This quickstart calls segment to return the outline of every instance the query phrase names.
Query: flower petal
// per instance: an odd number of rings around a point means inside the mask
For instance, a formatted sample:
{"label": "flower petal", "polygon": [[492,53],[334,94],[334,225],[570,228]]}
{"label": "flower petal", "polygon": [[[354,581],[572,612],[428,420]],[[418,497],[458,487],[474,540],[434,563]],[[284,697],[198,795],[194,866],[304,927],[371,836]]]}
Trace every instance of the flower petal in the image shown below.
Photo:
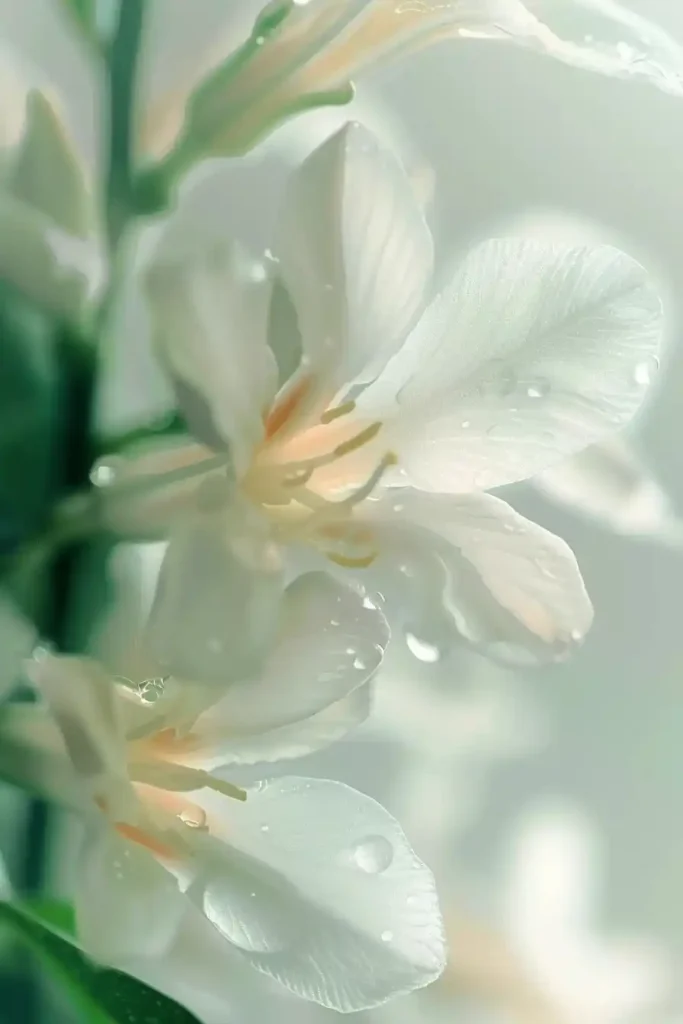
{"label": "flower petal", "polygon": [[277,371],[272,353],[267,344],[268,295],[249,278],[245,258],[233,247],[214,245],[208,248],[199,246],[176,250],[164,234],[147,274],[147,289],[157,350],[175,385],[180,406],[195,437],[203,443],[215,448],[229,446],[237,472],[241,473],[248,465],[253,448],[263,437],[263,417],[277,385]]}
{"label": "flower petal", "polygon": [[534,478],[532,482],[543,493],[552,499],[606,526],[617,533],[629,536],[647,536],[661,543],[679,546],[683,543],[683,525],[677,516],[669,498],[624,438],[616,438],[591,447]]}
{"label": "flower petal", "polygon": [[[519,515],[507,503],[490,495],[433,495],[405,488],[370,505],[369,516],[382,521],[383,561],[396,578],[402,570],[405,593],[425,604],[423,619],[431,629],[456,627],[460,634],[489,653],[519,663],[561,656],[585,635],[592,621],[592,608],[573,554],[564,541]],[[404,626],[412,631],[409,617]]]}
{"label": "flower petal", "polygon": [[68,755],[77,773],[85,780],[94,780],[109,776],[126,778],[125,742],[121,725],[116,690],[111,678],[96,662],[85,658],[42,654],[27,663],[27,674],[46,699],[62,734]]}
{"label": "flower petal", "polygon": [[629,421],[641,403],[657,367],[663,331],[661,300],[642,266],[609,246],[573,248],[531,239],[490,240],[474,249],[463,263],[450,287],[436,300],[380,382],[360,398],[359,405],[372,418],[391,414],[390,396],[398,394],[396,422],[386,425],[406,478],[422,489],[462,493],[494,487],[524,479],[586,446]]}
{"label": "flower petal", "polygon": [[77,812],[93,807],[89,799],[84,803],[79,779],[67,754],[62,735],[46,705],[13,702],[4,705],[0,719],[0,776],[22,788],[39,794],[42,798],[59,803]]}
{"label": "flower petal", "polygon": [[[365,599],[363,595],[323,573],[310,573],[298,578],[288,589],[283,602],[279,639],[261,672],[232,685],[219,702],[199,718],[192,730],[201,740],[200,757],[210,756],[214,764],[223,751],[222,763],[245,759],[256,760],[255,751],[267,754],[269,738],[279,747],[284,740],[287,744],[303,729],[301,741],[305,742],[306,730],[313,728],[313,736],[321,723],[309,723],[311,717],[337,704],[371,679],[381,663],[389,638],[388,626],[380,610]],[[298,728],[283,737],[278,735],[280,729],[294,725]],[[325,727],[337,731],[334,714]]]}
{"label": "flower petal", "polygon": [[[431,982],[442,972],[445,958],[443,929],[432,875],[414,854],[396,821],[377,802],[337,782],[288,778],[268,781],[249,791],[247,802],[234,807],[225,823],[225,847],[214,841],[206,854],[201,901],[207,917],[256,969],[276,979],[296,994],[343,1012],[357,1011]],[[221,828],[217,818],[224,806],[201,794],[201,803],[210,808],[210,828]]]}
{"label": "flower petal", "polygon": [[372,709],[372,684],[366,684],[359,687],[346,697],[308,718],[255,735],[228,736],[216,735],[214,747],[210,747],[206,728],[202,725],[203,746],[193,763],[199,763],[206,768],[232,764],[250,764],[271,762],[301,757],[331,745],[344,737],[366,721]]}
{"label": "flower petal", "polygon": [[431,277],[433,262],[433,241],[410,182],[399,162],[366,128],[351,122],[320,146],[296,172],[285,201],[276,250],[283,279],[296,306],[302,338],[304,365],[315,374],[324,374],[329,400],[338,388],[357,377],[362,381],[371,380],[400,346],[422,308],[425,290]]}
{"label": "flower petal", "polygon": [[225,481],[206,480],[209,489],[198,497],[200,508],[195,516],[180,525],[172,536],[161,568],[157,589],[146,632],[147,647],[165,674],[214,686],[223,686],[252,675],[260,668],[275,637],[278,626],[283,584],[279,555],[269,538],[268,525],[257,511],[225,491]]}
{"label": "flower petal", "polygon": [[118,965],[123,959],[138,956],[161,956],[173,939],[183,912],[185,897],[180,893],[176,878],[154,859],[150,852],[118,835],[112,828],[104,826],[86,840],[77,880],[76,901],[77,932],[79,941],[88,955],[105,964]]}

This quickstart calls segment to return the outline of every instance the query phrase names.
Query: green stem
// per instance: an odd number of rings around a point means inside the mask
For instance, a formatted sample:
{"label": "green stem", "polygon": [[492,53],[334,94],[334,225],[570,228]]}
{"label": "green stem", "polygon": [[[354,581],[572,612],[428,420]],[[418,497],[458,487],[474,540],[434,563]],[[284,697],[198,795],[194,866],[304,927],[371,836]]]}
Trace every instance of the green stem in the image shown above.
{"label": "green stem", "polygon": [[134,192],[134,143],[136,124],[136,95],[138,63],[144,26],[145,0],[121,0],[117,27],[106,53],[108,84],[110,143],[108,160],[107,199],[107,226],[110,255],[115,259],[122,236],[129,222],[135,215]]}

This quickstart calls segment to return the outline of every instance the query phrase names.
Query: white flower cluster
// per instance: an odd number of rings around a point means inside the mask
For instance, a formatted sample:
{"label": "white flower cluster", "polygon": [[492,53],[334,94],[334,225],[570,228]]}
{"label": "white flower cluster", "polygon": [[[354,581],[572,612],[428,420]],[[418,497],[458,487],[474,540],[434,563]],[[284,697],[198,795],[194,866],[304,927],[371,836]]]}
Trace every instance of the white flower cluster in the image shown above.
{"label": "white flower cluster", "polygon": [[[8,707],[2,721],[3,744],[20,763],[15,772],[82,814],[86,829],[76,900],[79,943],[95,959],[150,980],[191,1005],[193,990],[214,991],[219,1008],[245,965],[301,996],[344,1013],[367,1008],[434,981],[446,966],[445,936],[432,874],[413,851],[397,822],[376,801],[339,783],[290,776],[242,786],[238,767],[302,756],[340,739],[369,716],[372,683],[393,634],[438,647],[460,638],[489,656],[526,664],[565,657],[591,627],[592,609],[577,563],[566,543],[521,515],[491,490],[536,476],[601,442],[635,416],[658,366],[664,323],[658,291],[643,266],[609,245],[574,246],[532,237],[500,237],[478,244],[447,274],[435,271],[434,243],[423,204],[399,159],[366,126],[350,121],[328,136],[292,173],[264,262],[229,237],[220,243],[178,232],[172,214],[150,229],[149,254],[140,270],[157,356],[173,388],[188,436],[137,448],[93,468],[99,515],[121,539],[162,539],[166,547],[152,595],[134,611],[117,601],[90,658],[38,651],[27,668],[42,702]],[[204,58],[202,81],[146,124],[167,131],[159,168],[176,176],[203,158],[241,155],[284,118],[309,106],[347,100],[352,77],[379,60],[449,37],[506,40],[609,75],[645,77],[671,92],[683,93],[683,52],[655,28],[608,0],[278,0],[267,7],[237,54]],[[0,272],[64,315],[80,315],[102,284],[101,238],[87,179],[47,92],[29,91],[19,141],[2,162]],[[571,37],[556,27],[564,13],[573,27]]]}

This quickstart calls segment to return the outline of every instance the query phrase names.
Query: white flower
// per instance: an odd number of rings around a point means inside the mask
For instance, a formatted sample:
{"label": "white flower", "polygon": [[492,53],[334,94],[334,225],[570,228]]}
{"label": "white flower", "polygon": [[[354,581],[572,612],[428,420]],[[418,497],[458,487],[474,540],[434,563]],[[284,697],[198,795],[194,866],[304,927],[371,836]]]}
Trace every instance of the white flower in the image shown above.
{"label": "white flower", "polygon": [[612,0],[362,0],[272,0],[257,18],[250,37],[231,55],[235,32],[227,32],[227,42],[220,34],[200,60],[193,93],[180,91],[166,107],[176,111],[187,100],[185,123],[171,162],[182,164],[202,155],[234,155],[248,150],[259,137],[289,115],[323,103],[344,104],[353,96],[352,80],[381,63],[447,39],[488,39],[514,43],[553,57],[571,65],[613,76],[646,79],[672,94],[683,95],[683,48],[655,25]]}
{"label": "white flower", "polygon": [[[301,996],[342,1011],[358,1010],[432,981],[442,971],[444,960],[442,929],[432,875],[414,855],[397,823],[373,800],[343,785],[322,779],[280,778],[241,789],[212,770],[218,765],[265,760],[307,751],[334,736],[367,705],[367,691],[355,692],[382,655],[368,641],[365,620],[380,615],[363,607],[362,599],[328,580],[329,597],[343,626],[330,626],[330,607],[320,606],[320,589],[309,590],[303,577],[289,593],[291,625],[262,677],[229,688],[221,702],[188,724],[184,689],[171,679],[115,680],[94,660],[44,655],[29,663],[29,675],[43,693],[58,729],[41,706],[13,706],[3,721],[2,757],[12,761],[11,772],[81,810],[86,820],[87,836],[77,879],[76,907],[79,941],[94,959],[164,981],[163,957],[182,942],[181,930],[212,927],[223,937],[227,962],[249,964]],[[367,666],[361,670],[347,648],[362,652]],[[223,978],[213,981],[220,992]]]}
{"label": "white flower", "polygon": [[648,538],[662,544],[680,548],[683,543],[683,526],[670,498],[650,472],[632,445],[624,437],[616,437],[600,444],[592,446],[574,457],[540,474],[533,482],[547,496],[585,515],[621,535]]}
{"label": "white flower", "polygon": [[521,816],[508,851],[503,907],[509,939],[531,975],[568,1024],[622,1024],[644,1013],[651,1019],[651,1011],[667,996],[671,982],[669,961],[663,950],[646,938],[603,937],[598,930],[595,914],[604,867],[597,830],[581,811],[565,802],[534,805]]}
{"label": "white flower", "polygon": [[31,86],[32,72],[19,66],[13,71],[11,59],[4,54],[3,82],[5,99],[4,121],[0,124],[0,275],[41,304],[61,314],[76,318],[102,280],[102,265],[95,241],[94,207],[85,170],[69,135],[58,105],[44,88]]}
{"label": "white flower", "polygon": [[[238,497],[268,524],[268,542],[333,562],[383,594],[392,622],[436,643],[457,631],[473,642],[512,657],[560,656],[589,629],[592,612],[575,560],[564,543],[483,491],[528,478],[613,431],[633,416],[647,391],[646,381],[656,366],[662,331],[661,302],[641,266],[608,246],[576,248],[516,238],[490,241],[474,249],[457,268],[450,284],[431,301],[432,237],[402,169],[365,129],[352,123],[314,152],[293,177],[273,251],[281,281],[273,294],[274,309],[288,293],[297,316],[303,354],[298,371],[280,390],[268,334],[267,286],[249,281],[223,250],[179,252],[161,243],[148,280],[158,350],[177,386],[178,401],[200,446],[166,452],[157,469],[185,461],[175,474],[152,476],[154,456],[131,466],[142,502],[137,510],[123,470],[121,487],[110,487],[110,514],[149,528],[179,503],[165,480],[185,489],[175,496],[188,500],[188,459],[195,474],[231,459],[224,509]],[[161,595],[154,612],[161,658],[172,666],[176,651],[201,659],[184,636],[182,608],[201,605],[204,582],[193,570],[193,544],[180,555],[172,538],[167,561],[179,580]],[[278,332],[288,333],[290,316],[271,315],[272,347],[282,363],[293,363]],[[205,535],[203,561],[217,577],[232,570],[219,543],[210,552]],[[227,621],[236,596],[223,584],[223,621]]]}

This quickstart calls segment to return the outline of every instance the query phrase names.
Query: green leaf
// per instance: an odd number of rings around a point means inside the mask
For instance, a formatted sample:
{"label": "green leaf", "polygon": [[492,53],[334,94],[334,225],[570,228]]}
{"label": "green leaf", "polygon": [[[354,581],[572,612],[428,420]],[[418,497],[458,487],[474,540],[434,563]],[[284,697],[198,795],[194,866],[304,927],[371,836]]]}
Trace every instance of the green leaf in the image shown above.
{"label": "green leaf", "polygon": [[69,16],[77,25],[81,29],[87,40],[91,43],[98,44],[97,19],[97,0],[62,0],[63,6]]}
{"label": "green leaf", "polygon": [[97,966],[84,955],[68,932],[73,925],[73,914],[69,905],[56,901],[42,900],[21,906],[16,903],[0,902],[0,921],[26,942],[50,970],[61,979],[87,1024],[199,1024],[197,1018],[186,1009],[143,983],[121,972]]}

